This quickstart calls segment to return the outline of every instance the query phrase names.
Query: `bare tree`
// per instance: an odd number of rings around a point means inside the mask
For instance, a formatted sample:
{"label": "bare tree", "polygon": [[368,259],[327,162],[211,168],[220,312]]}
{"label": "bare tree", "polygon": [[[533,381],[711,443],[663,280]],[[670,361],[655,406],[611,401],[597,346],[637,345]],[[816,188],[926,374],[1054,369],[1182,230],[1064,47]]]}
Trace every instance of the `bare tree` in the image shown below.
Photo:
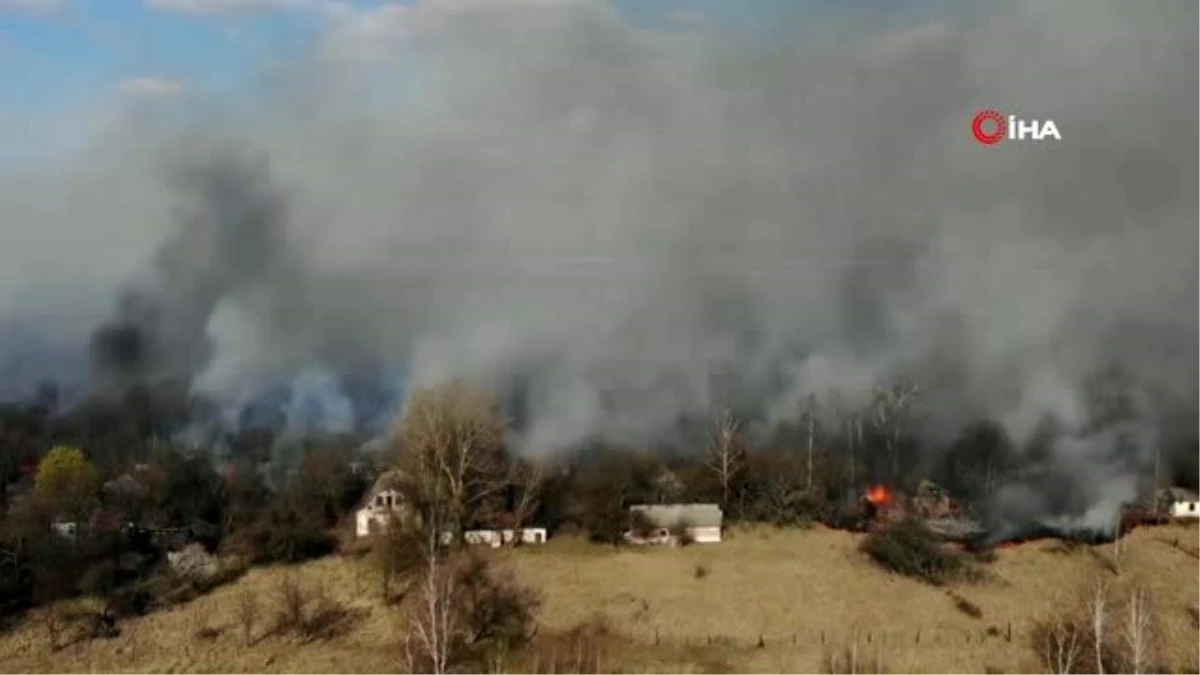
{"label": "bare tree", "polygon": [[1134,675],[1141,675],[1148,666],[1150,658],[1151,618],[1148,606],[1146,592],[1142,589],[1136,589],[1131,593],[1124,629],[1124,636],[1130,659],[1129,665]]}
{"label": "bare tree", "polygon": [[1096,668],[1099,675],[1104,675],[1104,652],[1106,629],[1108,613],[1108,601],[1109,589],[1108,582],[1104,580],[1098,580],[1087,602],[1087,607],[1091,628],[1093,634],[1092,639]]}
{"label": "bare tree", "polygon": [[516,497],[511,510],[512,524],[515,535],[512,542],[515,545],[523,539],[523,528],[527,525],[540,505],[541,493],[545,478],[544,468],[542,464],[530,461],[516,461],[510,471],[509,483],[516,489]]}
{"label": "bare tree", "polygon": [[1067,612],[1059,612],[1041,623],[1034,635],[1034,646],[1041,660],[1053,673],[1063,675],[1074,672],[1084,655],[1085,647],[1084,643],[1085,633],[1080,627],[1075,616]]}
{"label": "bare tree", "polygon": [[424,509],[445,513],[444,521],[456,541],[460,539],[464,522],[473,508],[506,486],[504,446],[507,424],[496,398],[456,380],[443,385],[414,392],[396,433],[401,449],[401,465],[411,484],[406,488],[424,503]]}
{"label": "bare tree", "polygon": [[1120,575],[1127,561],[1128,553],[1126,545],[1126,534],[1123,521],[1119,520],[1117,524],[1116,536],[1113,543],[1112,564],[1113,570],[1115,574]]}
{"label": "bare tree", "polygon": [[813,489],[814,477],[814,453],[819,422],[820,406],[815,394],[810,394],[805,403],[801,405],[800,418],[804,429],[806,440],[806,481],[805,490],[811,493]]}
{"label": "bare tree", "polygon": [[725,411],[714,425],[712,442],[707,466],[713,472],[720,484],[722,492],[722,508],[727,510],[732,485],[745,466],[745,449],[741,438],[739,426],[730,412]]}
{"label": "bare tree", "polygon": [[455,583],[454,576],[444,563],[440,543],[440,523],[435,520],[424,524],[423,540],[424,566],[418,601],[414,614],[401,638],[401,664],[407,672],[428,672],[438,675],[448,672],[458,636],[458,630],[454,605]]}
{"label": "bare tree", "polygon": [[915,401],[921,390],[917,384],[908,380],[900,380],[888,385],[880,385],[875,388],[872,408],[873,418],[884,439],[885,448],[888,454],[893,475],[899,477],[899,450],[904,431],[905,424],[912,411]]}

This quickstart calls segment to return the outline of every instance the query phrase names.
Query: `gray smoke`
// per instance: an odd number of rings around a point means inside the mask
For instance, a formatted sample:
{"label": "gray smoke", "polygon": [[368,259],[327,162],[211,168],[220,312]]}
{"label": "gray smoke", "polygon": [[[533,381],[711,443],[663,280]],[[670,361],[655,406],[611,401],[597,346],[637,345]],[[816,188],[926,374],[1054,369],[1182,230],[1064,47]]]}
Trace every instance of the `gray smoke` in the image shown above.
{"label": "gray smoke", "polygon": [[[347,65],[301,63],[251,107],[230,106],[167,157],[189,177],[182,185],[159,181],[158,136],[122,129],[31,192],[2,188],[0,214],[38,240],[5,247],[4,266],[13,279],[82,284],[101,258],[109,280],[139,271],[157,248],[142,298],[121,310],[117,325],[137,327],[138,340],[99,341],[122,373],[185,376],[197,390],[234,406],[266,381],[306,371],[402,373],[409,388],[460,376],[520,397],[526,451],[553,450],[597,438],[635,445],[662,438],[681,419],[734,403],[780,418],[811,392],[864,402],[873,383],[902,374],[926,387],[922,434],[944,441],[979,415],[1000,420],[1021,446],[1049,419],[1072,433],[1044,461],[1047,477],[1002,490],[1003,504],[1081,516],[1126,487],[1129,470],[1149,463],[1168,411],[1182,409],[1194,431],[1197,400],[1197,10],[1194,2],[1159,1],[1154,12],[1122,2],[1016,2],[988,6],[991,11],[903,29],[870,19],[781,36],[744,36],[714,25],[656,30],[634,27],[603,1],[451,3],[426,0],[405,13],[391,70],[372,71],[365,87]],[[1083,382],[1113,364],[1127,370],[1156,403],[1141,410],[1121,444],[1088,427]],[[1054,119],[1063,141],[980,147],[969,134],[974,113],[990,106],[1027,119]],[[1033,507],[1023,493],[1049,495],[1070,492],[1069,503]],[[55,208],[31,209],[31,196],[54,199]],[[332,39],[321,55],[346,46]]]}

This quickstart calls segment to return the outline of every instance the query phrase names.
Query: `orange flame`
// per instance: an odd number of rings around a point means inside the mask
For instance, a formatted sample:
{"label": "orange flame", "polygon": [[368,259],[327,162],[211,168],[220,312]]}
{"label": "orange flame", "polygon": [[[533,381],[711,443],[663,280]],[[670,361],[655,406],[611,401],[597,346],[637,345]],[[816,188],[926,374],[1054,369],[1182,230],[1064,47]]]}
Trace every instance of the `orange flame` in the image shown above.
{"label": "orange flame", "polygon": [[894,496],[892,492],[885,485],[878,484],[871,487],[865,494],[865,498],[869,503],[878,508],[887,507],[893,502]]}

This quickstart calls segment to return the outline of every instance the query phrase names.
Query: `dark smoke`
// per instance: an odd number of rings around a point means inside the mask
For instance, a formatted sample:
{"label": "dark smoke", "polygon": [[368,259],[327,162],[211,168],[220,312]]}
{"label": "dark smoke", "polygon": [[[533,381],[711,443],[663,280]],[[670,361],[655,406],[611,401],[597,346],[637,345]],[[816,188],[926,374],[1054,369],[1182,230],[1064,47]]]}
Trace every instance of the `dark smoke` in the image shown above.
{"label": "dark smoke", "polygon": [[204,160],[180,166],[174,177],[174,191],[184,198],[174,219],[180,230],[160,247],[143,287],[123,290],[113,318],[95,331],[90,345],[97,386],[103,391],[123,391],[135,384],[153,387],[164,382],[180,382],[188,386],[212,359],[212,345],[206,331],[220,301],[253,288],[254,284],[274,273],[284,251],[283,229],[286,219],[283,199],[271,188],[264,160],[251,161],[230,149],[220,149]]}

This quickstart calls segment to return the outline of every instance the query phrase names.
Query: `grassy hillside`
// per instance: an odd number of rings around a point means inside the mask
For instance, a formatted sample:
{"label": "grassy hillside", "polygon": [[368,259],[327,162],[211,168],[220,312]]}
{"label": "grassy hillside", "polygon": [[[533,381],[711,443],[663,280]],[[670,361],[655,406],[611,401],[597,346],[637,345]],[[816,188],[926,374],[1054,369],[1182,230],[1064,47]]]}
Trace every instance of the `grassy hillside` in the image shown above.
{"label": "grassy hillside", "polygon": [[[1135,531],[1126,541],[1120,575],[1110,570],[1114,546],[1067,547],[1055,542],[1039,542],[1000,552],[985,581],[939,589],[880,571],[856,549],[863,536],[820,528],[807,531],[758,529],[733,531],[726,544],[670,549],[621,550],[561,538],[544,547],[495,553],[526,582],[541,589],[540,636],[551,636],[603,615],[617,636],[608,640],[599,668],[612,671],[757,672],[828,672],[828,657],[853,647],[863,673],[880,666],[893,671],[1027,671],[1039,669],[1027,636],[1032,622],[1077,599],[1078,589],[1100,577],[1111,581],[1115,599],[1134,586],[1148,590],[1154,610],[1157,660],[1177,670],[1196,672],[1198,633],[1195,614],[1200,585],[1197,575],[1197,527],[1167,527]],[[36,613],[0,637],[0,671],[388,672],[397,670],[397,611],[380,602],[378,577],[363,559],[328,558],[293,568],[263,568],[182,607],[123,622],[118,638],[80,642],[52,651],[46,622]],[[312,640],[264,635],[278,604],[280,582],[289,576],[312,589],[321,588],[343,611],[324,636]],[[258,608],[249,646],[244,640],[242,610],[250,604]],[[505,669],[534,668],[535,662],[510,660]]]}

